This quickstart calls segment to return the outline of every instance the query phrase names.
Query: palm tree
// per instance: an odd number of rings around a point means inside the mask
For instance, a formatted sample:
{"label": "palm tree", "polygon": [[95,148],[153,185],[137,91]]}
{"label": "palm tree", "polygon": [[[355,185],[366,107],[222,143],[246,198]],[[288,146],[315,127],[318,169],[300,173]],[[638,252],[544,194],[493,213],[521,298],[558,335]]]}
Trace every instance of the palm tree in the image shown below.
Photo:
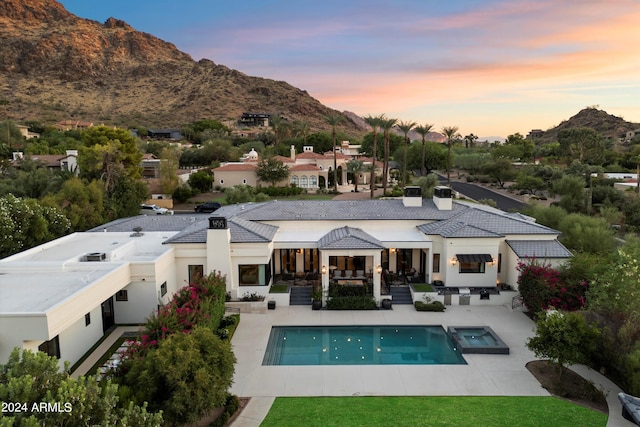
{"label": "palm tree", "polygon": [[310,129],[309,123],[303,120],[295,122],[295,126],[296,134],[299,135],[301,134],[303,138],[303,145],[306,145],[306,139]]}
{"label": "palm tree", "polygon": [[337,192],[337,165],[336,142],[336,126],[343,121],[343,116],[339,114],[332,114],[325,117],[325,119],[332,128],[333,149],[334,167],[333,173],[334,175],[334,192],[338,193]]}
{"label": "palm tree", "polygon": [[284,123],[284,119],[280,115],[276,114],[271,116],[269,120],[269,124],[273,129],[275,137],[275,141],[274,143],[275,147],[276,155],[278,154],[280,138],[281,131]]}
{"label": "palm tree", "polygon": [[398,124],[398,128],[403,132],[404,136],[404,148],[403,161],[402,179],[401,181],[403,189],[407,181],[406,180],[407,159],[408,141],[409,140],[408,133],[416,126],[417,122],[402,121]]}
{"label": "palm tree", "polygon": [[421,136],[422,147],[421,156],[421,175],[425,175],[426,171],[425,162],[425,148],[426,136],[432,129],[434,125],[426,123],[425,125],[420,125],[415,128],[416,132],[418,132]]}
{"label": "palm tree", "polygon": [[478,136],[477,136],[472,133],[464,137],[465,143],[465,148],[473,147],[475,144],[475,142],[478,138]]}
{"label": "palm tree", "polygon": [[386,191],[388,182],[389,162],[390,155],[389,150],[389,133],[390,131],[396,123],[398,119],[390,118],[384,118],[381,122],[381,128],[383,129],[384,137],[384,147],[383,170],[383,194],[386,195]]}
{"label": "palm tree", "polygon": [[353,175],[354,188],[355,192],[358,192],[358,175],[366,169],[362,160],[356,159],[352,159],[346,164],[348,173]]}
{"label": "palm tree", "polygon": [[450,186],[450,180],[451,158],[451,147],[453,139],[457,137],[457,133],[459,128],[456,126],[451,126],[447,127],[443,127],[442,132],[447,138],[448,151],[447,164],[447,185]]}
{"label": "palm tree", "polygon": [[365,122],[372,127],[373,131],[372,163],[370,175],[370,196],[371,200],[374,196],[375,188],[375,166],[377,151],[377,135],[378,129],[382,122],[385,118],[384,114],[377,116],[373,116],[369,115],[364,118]]}

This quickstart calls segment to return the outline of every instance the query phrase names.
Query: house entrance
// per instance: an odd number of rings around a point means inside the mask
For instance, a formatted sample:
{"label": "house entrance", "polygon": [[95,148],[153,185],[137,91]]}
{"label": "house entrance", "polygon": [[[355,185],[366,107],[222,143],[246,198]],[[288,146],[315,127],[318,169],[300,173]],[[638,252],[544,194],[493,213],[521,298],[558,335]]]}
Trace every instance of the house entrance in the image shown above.
{"label": "house entrance", "polygon": [[115,324],[115,319],[114,308],[113,297],[110,298],[101,304],[102,309],[103,333],[107,331],[111,327]]}

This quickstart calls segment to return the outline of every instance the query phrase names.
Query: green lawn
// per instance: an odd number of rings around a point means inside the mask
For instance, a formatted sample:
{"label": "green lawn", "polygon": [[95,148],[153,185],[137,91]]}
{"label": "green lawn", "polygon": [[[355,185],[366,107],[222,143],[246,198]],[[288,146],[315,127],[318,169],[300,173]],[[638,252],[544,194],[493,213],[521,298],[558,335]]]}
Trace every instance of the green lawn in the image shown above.
{"label": "green lawn", "polygon": [[455,396],[451,397],[347,397],[277,398],[260,427],[279,426],[323,426],[419,426],[476,427],[481,426],[504,427],[569,427],[584,426],[597,427],[606,425],[608,415],[553,397],[500,397]]}

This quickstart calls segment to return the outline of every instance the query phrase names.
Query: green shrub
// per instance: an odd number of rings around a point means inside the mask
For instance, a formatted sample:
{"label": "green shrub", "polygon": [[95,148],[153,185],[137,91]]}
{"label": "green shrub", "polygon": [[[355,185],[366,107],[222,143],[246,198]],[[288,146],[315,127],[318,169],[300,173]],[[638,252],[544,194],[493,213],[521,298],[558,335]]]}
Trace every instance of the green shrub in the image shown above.
{"label": "green shrub", "polygon": [[225,426],[230,418],[238,411],[239,407],[239,400],[237,396],[229,394],[227,397],[224,407],[224,411],[214,421],[209,424],[209,427],[221,427]]}
{"label": "green shrub", "polygon": [[188,185],[179,185],[174,191],[172,197],[176,202],[183,203],[185,202],[191,197],[198,193],[194,192]]}
{"label": "green shrub", "polygon": [[330,310],[371,310],[378,309],[375,300],[372,296],[340,296],[338,297],[331,297],[327,299],[326,308]]}
{"label": "green shrub", "polygon": [[421,301],[415,301],[414,303],[414,307],[415,307],[417,311],[442,312],[445,311],[446,308],[442,302],[438,301],[434,301],[429,303],[425,303]]}

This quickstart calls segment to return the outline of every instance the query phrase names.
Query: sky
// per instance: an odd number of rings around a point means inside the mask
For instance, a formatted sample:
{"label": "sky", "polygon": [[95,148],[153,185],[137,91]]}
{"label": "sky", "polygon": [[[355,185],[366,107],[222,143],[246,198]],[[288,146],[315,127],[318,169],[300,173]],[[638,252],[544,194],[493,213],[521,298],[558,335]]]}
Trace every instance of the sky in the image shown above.
{"label": "sky", "polygon": [[640,0],[321,0],[243,0],[239,1],[207,0],[59,0],[67,10],[78,16],[103,22],[110,17],[124,20],[133,27],[172,43],[195,60],[205,58],[250,75],[284,81],[307,92],[331,109],[351,111],[361,116],[382,114],[401,120],[433,125],[437,131],[445,126],[457,126],[461,135],[507,136],[518,132],[525,135],[532,129],[548,129],[578,113],[582,108],[594,106],[632,122],[640,121]]}

